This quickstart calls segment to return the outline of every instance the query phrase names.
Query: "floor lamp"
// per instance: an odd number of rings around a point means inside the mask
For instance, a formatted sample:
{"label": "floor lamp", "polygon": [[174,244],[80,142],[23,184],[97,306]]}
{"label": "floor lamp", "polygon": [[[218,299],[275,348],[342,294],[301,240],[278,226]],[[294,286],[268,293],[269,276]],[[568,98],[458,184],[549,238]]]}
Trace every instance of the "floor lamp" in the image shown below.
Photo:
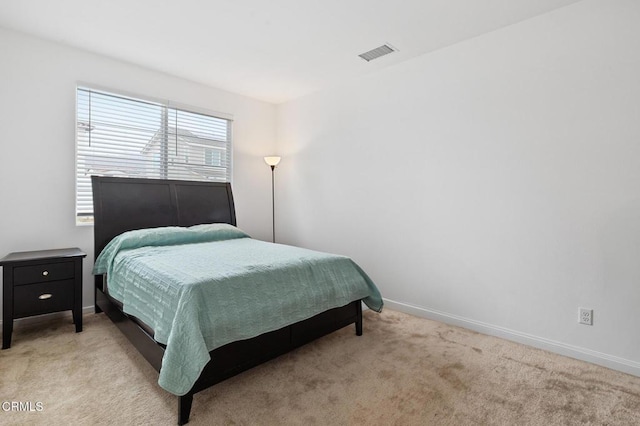
{"label": "floor lamp", "polygon": [[269,165],[271,169],[272,179],[272,236],[272,240],[275,244],[275,205],[274,176],[275,168],[279,163],[282,157],[276,156],[267,156],[263,158],[267,165]]}

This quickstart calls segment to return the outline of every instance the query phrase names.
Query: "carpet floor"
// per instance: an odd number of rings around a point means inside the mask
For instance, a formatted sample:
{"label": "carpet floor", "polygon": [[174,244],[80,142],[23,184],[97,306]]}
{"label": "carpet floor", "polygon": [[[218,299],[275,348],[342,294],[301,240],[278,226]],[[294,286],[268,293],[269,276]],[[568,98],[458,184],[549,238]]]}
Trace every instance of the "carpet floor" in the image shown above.
{"label": "carpet floor", "polygon": [[[189,425],[584,425],[640,425],[640,378],[486,335],[385,309],[380,315],[367,310],[364,314],[364,335],[356,338],[353,327],[348,327],[219,384],[195,395]],[[157,386],[157,374],[104,314],[84,316],[84,332],[75,334],[69,318],[58,318],[46,323],[16,324],[11,348],[0,352],[0,425],[92,425],[103,424],[126,425],[176,425],[177,399]],[[5,411],[7,401],[30,402],[33,411]]]}

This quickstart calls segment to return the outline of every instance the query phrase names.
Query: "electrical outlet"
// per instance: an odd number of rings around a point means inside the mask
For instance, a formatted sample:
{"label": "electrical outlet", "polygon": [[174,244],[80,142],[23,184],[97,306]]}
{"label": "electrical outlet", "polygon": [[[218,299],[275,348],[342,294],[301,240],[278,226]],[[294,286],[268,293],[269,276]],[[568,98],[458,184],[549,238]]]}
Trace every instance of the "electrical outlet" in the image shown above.
{"label": "electrical outlet", "polygon": [[589,325],[593,325],[593,309],[579,308],[579,323],[582,324]]}

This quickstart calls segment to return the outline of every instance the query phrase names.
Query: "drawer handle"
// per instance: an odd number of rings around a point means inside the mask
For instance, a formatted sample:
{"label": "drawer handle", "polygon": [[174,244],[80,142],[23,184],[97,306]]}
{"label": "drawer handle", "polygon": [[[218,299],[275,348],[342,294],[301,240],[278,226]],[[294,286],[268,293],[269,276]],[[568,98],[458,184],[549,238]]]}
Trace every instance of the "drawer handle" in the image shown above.
{"label": "drawer handle", "polygon": [[48,276],[49,272],[45,270],[45,271],[42,272],[43,277],[44,276]]}
{"label": "drawer handle", "polygon": [[40,294],[42,295],[38,296],[38,299],[43,300],[50,299],[52,296],[52,294],[46,293],[44,294]]}

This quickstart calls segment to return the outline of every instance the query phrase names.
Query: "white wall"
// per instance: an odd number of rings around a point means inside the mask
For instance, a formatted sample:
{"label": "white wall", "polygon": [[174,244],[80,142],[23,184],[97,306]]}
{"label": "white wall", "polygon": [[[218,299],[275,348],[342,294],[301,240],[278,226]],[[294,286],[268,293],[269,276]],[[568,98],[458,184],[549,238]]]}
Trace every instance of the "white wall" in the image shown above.
{"label": "white wall", "polygon": [[[278,110],[278,151],[284,157],[277,171],[277,237],[283,242],[349,255],[368,271],[391,306],[583,358],[640,375],[640,337],[637,310],[640,305],[640,45],[640,1],[587,0],[562,9],[394,66],[356,81],[282,105]],[[595,309],[593,327],[577,324],[578,306]]]}
{"label": "white wall", "polygon": [[92,306],[93,227],[76,227],[75,222],[75,89],[78,82],[88,83],[124,92],[163,99],[234,115],[233,136],[233,186],[238,225],[256,238],[271,239],[271,212],[270,171],[261,158],[273,151],[276,131],[275,106],[268,104],[72,48],[1,29],[0,30],[0,258],[9,252],[78,246],[88,254],[84,264],[84,306]]}

